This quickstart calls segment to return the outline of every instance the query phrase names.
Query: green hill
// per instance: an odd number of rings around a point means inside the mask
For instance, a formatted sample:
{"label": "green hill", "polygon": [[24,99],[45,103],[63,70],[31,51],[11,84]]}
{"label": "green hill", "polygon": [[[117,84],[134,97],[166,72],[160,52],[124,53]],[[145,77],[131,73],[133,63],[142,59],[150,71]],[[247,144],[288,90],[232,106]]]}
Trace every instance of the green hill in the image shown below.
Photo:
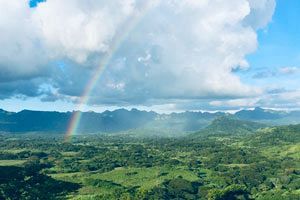
{"label": "green hill", "polygon": [[254,135],[253,136],[252,141],[257,143],[274,145],[272,144],[291,143],[299,143],[300,141],[300,124],[296,125],[280,126],[277,127],[267,128],[265,128],[260,130]]}
{"label": "green hill", "polygon": [[255,133],[258,129],[266,127],[266,125],[260,123],[248,121],[240,120],[231,117],[225,116],[224,117],[220,117],[216,119],[208,126],[204,129],[196,133],[193,133],[192,136],[217,135],[240,135],[251,134]]}

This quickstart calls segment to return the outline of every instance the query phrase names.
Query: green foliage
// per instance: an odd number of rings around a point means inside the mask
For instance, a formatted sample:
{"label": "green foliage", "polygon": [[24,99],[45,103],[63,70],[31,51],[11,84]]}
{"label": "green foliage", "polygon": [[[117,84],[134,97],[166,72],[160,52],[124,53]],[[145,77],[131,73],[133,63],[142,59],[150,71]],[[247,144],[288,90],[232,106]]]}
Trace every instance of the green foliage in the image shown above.
{"label": "green foliage", "polygon": [[299,125],[279,126],[280,127],[266,128],[261,130],[256,134],[255,134],[253,139],[250,141],[253,143],[263,145],[276,145],[288,143],[299,143],[300,141],[300,123]]}
{"label": "green foliage", "polygon": [[[202,200],[211,199],[262,199],[297,199],[300,194],[300,165],[299,142],[300,125],[294,125],[260,129],[256,130],[260,124],[247,123],[233,119],[218,119],[213,125],[218,134],[209,134],[198,137],[172,138],[142,138],[125,135],[104,136],[100,135],[78,136],[73,139],[72,143],[64,143],[61,136],[21,135],[14,135],[0,134],[0,199],[101,199],[105,200],[116,199],[148,200],[153,199],[198,199]],[[230,130],[246,130],[249,132],[234,132],[235,134],[220,134],[220,129],[230,132]],[[248,125],[255,128],[250,129]]]}
{"label": "green foliage", "polygon": [[22,199],[56,199],[59,197],[64,197],[68,193],[75,191],[79,188],[78,184],[71,183],[55,180],[50,177],[39,172],[41,168],[40,164],[27,163],[24,168],[18,167],[0,167],[0,195],[1,199],[17,200]]}
{"label": "green foliage", "polygon": [[191,182],[179,176],[179,177],[163,182],[161,185],[153,187],[151,190],[138,193],[138,198],[141,199],[190,199],[190,200],[194,199],[198,199],[198,193],[199,183],[195,182]]}
{"label": "green foliage", "polygon": [[233,185],[229,186],[224,189],[218,190],[216,189],[211,191],[208,195],[208,199],[211,200],[247,200],[251,198],[249,198],[249,194],[247,191],[245,186],[237,185]]}

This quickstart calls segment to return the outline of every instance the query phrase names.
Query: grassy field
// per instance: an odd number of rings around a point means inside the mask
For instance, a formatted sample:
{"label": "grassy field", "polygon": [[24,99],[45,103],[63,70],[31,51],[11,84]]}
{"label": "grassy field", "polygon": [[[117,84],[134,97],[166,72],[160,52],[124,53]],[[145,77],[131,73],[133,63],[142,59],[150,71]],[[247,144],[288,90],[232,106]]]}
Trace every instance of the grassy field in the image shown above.
{"label": "grassy field", "polygon": [[[60,180],[69,181],[82,184],[83,186],[79,192],[80,195],[87,196],[86,198],[89,198],[89,194],[93,193],[94,194],[112,193],[115,191],[115,187],[113,188],[106,185],[100,185],[96,187],[91,187],[89,184],[94,181],[101,180],[111,182],[126,188],[133,188],[137,187],[141,190],[148,190],[163,183],[165,180],[169,180],[178,177],[182,177],[187,180],[192,181],[196,181],[200,178],[195,174],[188,170],[183,168],[160,167],[142,168],[121,168],[117,168],[109,172],[104,173],[90,172],[87,173],[83,172],[73,173],[68,173],[52,174],[51,176],[56,179]],[[72,196],[75,197],[76,195]]]}
{"label": "grassy field", "polygon": [[0,160],[0,166],[22,166],[26,161],[27,160]]}
{"label": "grassy field", "polygon": [[296,159],[300,161],[300,143],[296,143],[298,144],[293,144],[278,146],[271,147],[265,148],[262,151],[263,154],[268,157],[277,157],[279,158],[290,157],[294,159]]}
{"label": "grassy field", "polygon": [[91,178],[105,180],[114,182],[125,186],[126,187],[134,187],[138,186],[142,189],[150,189],[155,186],[157,186],[163,182],[163,181],[168,179],[172,179],[176,177],[181,176],[185,179],[191,181],[195,181],[199,179],[196,175],[186,169],[177,168],[157,167],[153,167],[151,168],[122,168],[116,169],[110,172],[99,174],[92,175]]}

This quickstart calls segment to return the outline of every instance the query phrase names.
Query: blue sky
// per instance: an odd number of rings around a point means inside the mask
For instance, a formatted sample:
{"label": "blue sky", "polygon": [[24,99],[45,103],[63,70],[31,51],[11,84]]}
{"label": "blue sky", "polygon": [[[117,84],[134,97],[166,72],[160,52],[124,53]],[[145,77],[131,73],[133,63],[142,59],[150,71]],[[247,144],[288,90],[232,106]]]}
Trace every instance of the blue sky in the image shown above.
{"label": "blue sky", "polygon": [[[276,68],[282,67],[295,66],[295,67],[299,66],[300,58],[300,22],[296,19],[300,19],[300,15],[299,11],[300,7],[300,1],[294,0],[277,0],[276,3],[277,3],[275,12],[271,22],[269,24],[265,29],[258,31],[258,36],[259,46],[257,51],[247,57],[251,66],[251,70],[254,71],[264,68],[264,70],[276,70]],[[246,72],[245,79],[250,78]]]}
{"label": "blue sky", "polygon": [[[278,0],[275,12],[272,21],[268,26],[266,30],[259,31],[259,43],[260,45],[257,52],[252,56],[248,57],[253,67],[262,66],[267,66],[271,68],[281,66],[297,66],[299,63],[300,45],[299,47],[300,41],[299,35],[300,33],[300,25],[298,20],[300,16],[299,10],[300,8],[300,2],[295,0]],[[269,59],[262,59],[264,58],[271,58]]]}
{"label": "blue sky", "polygon": [[[300,79],[300,72],[299,68],[300,58],[300,22],[296,19],[300,19],[300,15],[299,11],[300,7],[300,1],[292,0],[276,0],[276,9],[272,19],[268,26],[262,30],[258,31],[258,36],[259,46],[256,52],[247,57],[251,67],[248,71],[238,72],[244,82],[254,85],[258,85],[262,87],[267,87],[271,92],[274,91],[282,92],[287,91],[295,91],[299,89]],[[292,108],[294,107],[297,109],[296,105],[293,104],[286,107]],[[286,105],[279,105],[276,106],[284,108]],[[296,102],[300,100],[297,99],[292,99]],[[281,73],[285,71],[286,69],[286,73]]]}
{"label": "blue sky", "polygon": [[29,6],[33,8],[34,7],[36,7],[39,3],[47,1],[45,0],[30,0],[29,2]]}
{"label": "blue sky", "polygon": [[[103,72],[89,96],[89,100],[83,110],[100,111],[122,107],[129,108],[136,107],[141,109],[165,112],[188,110],[235,110],[259,106],[276,109],[300,109],[299,77],[300,73],[300,23],[300,0],[266,0],[256,1],[252,0],[214,1],[205,2],[193,0],[171,1],[147,1],[129,0],[109,2],[92,0],[85,2],[78,0],[61,1],[57,0],[37,0],[25,1],[13,0],[0,5],[0,28],[6,31],[0,33],[0,44],[5,50],[0,51],[0,107],[12,111],[18,111],[23,109],[68,111],[78,109],[77,102],[99,65],[106,60]],[[119,8],[117,13],[115,7]]]}

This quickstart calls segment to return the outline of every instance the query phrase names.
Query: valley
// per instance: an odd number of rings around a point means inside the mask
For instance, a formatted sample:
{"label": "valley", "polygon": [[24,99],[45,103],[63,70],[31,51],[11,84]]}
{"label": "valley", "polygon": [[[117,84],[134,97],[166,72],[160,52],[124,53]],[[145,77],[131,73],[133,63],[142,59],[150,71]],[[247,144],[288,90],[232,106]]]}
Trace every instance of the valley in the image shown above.
{"label": "valley", "polygon": [[[299,199],[300,193],[300,125],[293,125],[274,127],[268,127],[259,123],[222,117],[216,119],[206,128],[201,131],[185,134],[179,137],[138,136],[138,130],[133,134],[116,133],[110,134],[91,134],[74,136],[71,140],[66,142],[61,134],[30,133],[18,134],[2,133],[0,143],[0,195],[5,199],[126,199],[225,199],[258,199],[262,200],[273,199]],[[10,169],[12,173],[7,173]]]}

